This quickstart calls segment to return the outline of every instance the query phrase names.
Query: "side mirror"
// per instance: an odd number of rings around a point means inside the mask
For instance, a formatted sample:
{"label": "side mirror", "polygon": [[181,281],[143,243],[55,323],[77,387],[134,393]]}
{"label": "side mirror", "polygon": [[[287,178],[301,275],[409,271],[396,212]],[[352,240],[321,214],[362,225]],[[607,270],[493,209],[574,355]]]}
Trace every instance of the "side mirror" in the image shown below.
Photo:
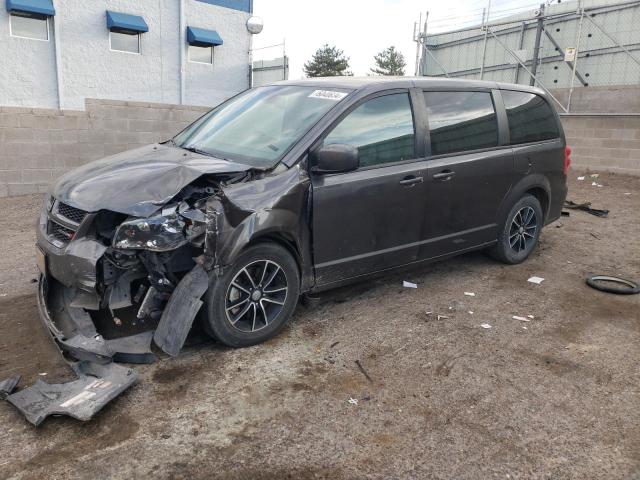
{"label": "side mirror", "polygon": [[359,155],[357,147],[341,144],[332,144],[321,147],[312,154],[312,162],[313,160],[312,172],[317,173],[336,173],[352,171],[357,169],[359,165]]}

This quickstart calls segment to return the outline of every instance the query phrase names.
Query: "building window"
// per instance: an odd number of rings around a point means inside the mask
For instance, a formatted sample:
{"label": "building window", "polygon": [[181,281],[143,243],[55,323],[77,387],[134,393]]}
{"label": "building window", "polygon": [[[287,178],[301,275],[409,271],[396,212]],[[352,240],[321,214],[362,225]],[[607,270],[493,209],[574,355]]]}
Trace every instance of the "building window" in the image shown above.
{"label": "building window", "polygon": [[49,31],[48,18],[39,16],[25,16],[13,13],[10,17],[10,32],[11,36],[45,41],[49,41]]}
{"label": "building window", "polygon": [[189,61],[198,63],[209,64],[213,64],[213,56],[214,46],[201,46],[189,45],[188,50],[188,55]]}
{"label": "building window", "polygon": [[110,46],[111,50],[130,53],[139,54],[140,52],[140,33],[129,34],[112,31],[110,33]]}

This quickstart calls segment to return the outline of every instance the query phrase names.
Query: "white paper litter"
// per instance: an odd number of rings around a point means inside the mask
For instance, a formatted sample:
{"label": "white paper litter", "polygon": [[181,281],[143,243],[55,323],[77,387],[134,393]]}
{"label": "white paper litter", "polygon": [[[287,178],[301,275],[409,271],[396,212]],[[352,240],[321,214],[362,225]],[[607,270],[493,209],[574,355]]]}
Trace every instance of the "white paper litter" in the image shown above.
{"label": "white paper litter", "polygon": [[544,279],[545,278],[534,276],[533,276],[529,278],[528,281],[529,282],[537,284],[540,284]]}
{"label": "white paper litter", "polygon": [[485,329],[490,329],[493,327],[489,324],[484,323],[479,326]]}
{"label": "white paper litter", "polygon": [[591,174],[590,177],[593,178],[598,178],[599,176],[599,174],[595,173],[597,174]]}
{"label": "white paper litter", "polygon": [[358,400],[354,398],[350,397],[348,401],[349,403],[357,406],[358,404]]}
{"label": "white paper litter", "polygon": [[626,192],[623,194],[627,196],[631,195],[631,192]]}
{"label": "white paper litter", "polygon": [[529,318],[518,316],[512,316],[513,319],[526,322],[529,322],[530,320]]}
{"label": "white paper litter", "polygon": [[526,316],[530,319],[534,319],[535,318],[534,315],[528,315]]}
{"label": "white paper litter", "polygon": [[417,289],[418,288],[417,284],[411,282],[405,281],[403,281],[403,287],[410,288],[412,288]]}
{"label": "white paper litter", "polygon": [[464,295],[468,296],[472,296],[472,297],[476,295],[474,292],[464,292]]}
{"label": "white paper litter", "polygon": [[580,181],[584,181],[585,177],[584,176],[580,176],[576,178],[578,179],[576,180]]}
{"label": "white paper litter", "polygon": [[472,311],[468,311],[469,314],[473,314],[475,312]]}

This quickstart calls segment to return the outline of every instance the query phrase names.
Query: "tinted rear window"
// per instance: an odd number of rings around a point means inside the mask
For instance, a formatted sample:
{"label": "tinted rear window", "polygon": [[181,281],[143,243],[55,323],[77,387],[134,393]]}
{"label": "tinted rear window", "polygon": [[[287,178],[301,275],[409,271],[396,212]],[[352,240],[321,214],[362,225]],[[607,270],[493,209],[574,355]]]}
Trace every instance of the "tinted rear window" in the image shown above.
{"label": "tinted rear window", "polygon": [[487,92],[442,92],[425,92],[431,141],[431,155],[445,154],[498,146],[498,130],[495,112],[491,94]]}
{"label": "tinted rear window", "polygon": [[502,91],[502,95],[506,110],[508,119],[511,144],[516,144],[540,141],[552,139],[560,137],[556,119],[551,108],[545,100],[541,97],[532,93],[511,91]]}

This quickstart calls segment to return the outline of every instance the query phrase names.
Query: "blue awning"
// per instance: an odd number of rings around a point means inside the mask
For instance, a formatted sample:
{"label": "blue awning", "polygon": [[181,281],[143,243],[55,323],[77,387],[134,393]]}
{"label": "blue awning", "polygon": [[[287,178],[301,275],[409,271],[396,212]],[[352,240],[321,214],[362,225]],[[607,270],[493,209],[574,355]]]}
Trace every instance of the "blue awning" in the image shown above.
{"label": "blue awning", "polygon": [[143,17],[110,11],[106,11],[107,27],[110,31],[132,34],[139,33],[148,32],[148,26]]}
{"label": "blue awning", "polygon": [[9,13],[18,12],[46,16],[55,16],[55,11],[52,0],[6,0],[6,8]]}
{"label": "blue awning", "polygon": [[209,30],[193,27],[187,27],[187,41],[190,45],[199,46],[215,46],[222,45],[223,41],[217,32],[213,30]]}

